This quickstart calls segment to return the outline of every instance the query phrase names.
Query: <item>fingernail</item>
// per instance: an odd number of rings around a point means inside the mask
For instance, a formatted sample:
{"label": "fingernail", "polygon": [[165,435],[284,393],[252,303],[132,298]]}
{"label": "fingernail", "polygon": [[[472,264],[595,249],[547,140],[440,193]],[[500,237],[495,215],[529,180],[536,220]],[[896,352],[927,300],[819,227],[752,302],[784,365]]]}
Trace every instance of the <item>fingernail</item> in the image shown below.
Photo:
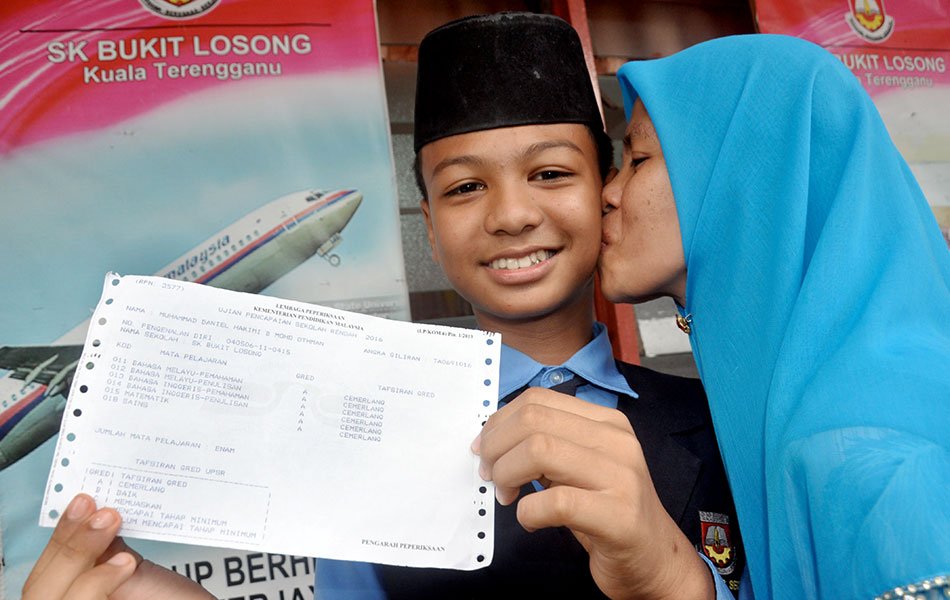
{"label": "fingernail", "polygon": [[495,492],[496,499],[500,505],[507,506],[511,502],[506,500],[502,490],[500,487],[496,487]]}
{"label": "fingernail", "polygon": [[125,552],[121,552],[111,557],[107,562],[110,564],[117,566],[123,566],[127,564],[132,560],[132,556]]}
{"label": "fingernail", "polygon": [[471,449],[474,454],[478,455],[480,450],[480,439],[481,435],[479,433],[471,444]]}
{"label": "fingernail", "polygon": [[68,506],[65,512],[66,517],[71,520],[77,520],[85,517],[91,511],[91,504],[90,499],[86,496],[80,495],[73,499]]}
{"label": "fingernail", "polygon": [[97,512],[90,521],[90,527],[93,529],[105,529],[114,523],[116,519],[114,511],[104,509]]}

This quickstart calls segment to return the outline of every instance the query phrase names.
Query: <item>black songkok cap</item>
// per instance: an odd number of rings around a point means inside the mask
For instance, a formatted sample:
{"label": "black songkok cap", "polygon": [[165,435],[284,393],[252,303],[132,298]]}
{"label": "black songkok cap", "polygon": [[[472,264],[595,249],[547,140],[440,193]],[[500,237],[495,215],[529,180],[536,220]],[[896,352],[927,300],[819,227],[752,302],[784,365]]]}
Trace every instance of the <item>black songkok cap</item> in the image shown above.
{"label": "black songkok cap", "polygon": [[481,130],[532,124],[578,123],[590,126],[595,133],[603,132],[603,124],[578,35],[568,23],[552,15],[512,12],[462,18],[428,32],[419,49],[415,112],[414,147],[417,153],[425,144],[444,137]]}

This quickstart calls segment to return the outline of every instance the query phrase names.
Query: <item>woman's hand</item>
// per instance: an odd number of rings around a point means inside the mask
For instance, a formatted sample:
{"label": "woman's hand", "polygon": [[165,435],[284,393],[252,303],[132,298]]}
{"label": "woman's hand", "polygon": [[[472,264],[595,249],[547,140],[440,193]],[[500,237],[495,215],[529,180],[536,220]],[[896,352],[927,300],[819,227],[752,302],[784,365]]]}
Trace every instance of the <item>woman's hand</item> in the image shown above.
{"label": "woman's hand", "polygon": [[542,388],[530,388],[492,416],[472,446],[481,459],[480,472],[483,478],[495,481],[498,501],[506,506],[517,499],[521,485],[537,479],[546,489],[521,498],[516,509],[519,522],[529,531],[552,526],[568,526],[590,555],[590,569],[595,582],[605,594],[613,598],[663,599],[668,598],[715,598],[714,582],[710,570],[663,507],[656,493],[637,438],[623,413]]}
{"label": "woman's hand", "polygon": [[108,508],[96,509],[94,499],[81,493],[73,499],[60,519],[49,542],[34,567],[23,588],[23,600],[122,600],[137,598],[160,599],[182,598],[207,600],[214,598],[197,584],[184,577],[145,560],[116,536],[121,526],[121,518],[115,510]]}

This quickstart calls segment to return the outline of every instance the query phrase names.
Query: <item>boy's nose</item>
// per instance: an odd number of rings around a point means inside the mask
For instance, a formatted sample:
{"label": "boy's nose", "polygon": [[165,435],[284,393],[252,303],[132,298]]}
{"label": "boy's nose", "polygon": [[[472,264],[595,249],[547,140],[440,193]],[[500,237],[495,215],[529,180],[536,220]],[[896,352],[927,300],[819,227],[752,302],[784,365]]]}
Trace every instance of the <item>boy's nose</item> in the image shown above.
{"label": "boy's nose", "polygon": [[488,213],[485,220],[486,230],[490,233],[504,233],[512,235],[517,235],[525,231],[539,226],[544,219],[544,212],[533,197],[532,191],[526,186],[516,188],[496,189],[491,196]]}

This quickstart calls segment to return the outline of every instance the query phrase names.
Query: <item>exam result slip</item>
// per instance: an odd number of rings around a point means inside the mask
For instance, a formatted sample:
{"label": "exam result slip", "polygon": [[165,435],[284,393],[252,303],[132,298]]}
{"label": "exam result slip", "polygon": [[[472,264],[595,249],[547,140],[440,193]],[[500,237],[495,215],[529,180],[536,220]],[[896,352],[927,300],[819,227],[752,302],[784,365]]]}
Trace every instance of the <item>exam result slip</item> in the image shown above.
{"label": "exam result slip", "polygon": [[173,542],[399,565],[471,570],[488,565],[493,555],[494,489],[478,476],[478,460],[469,446],[496,405],[500,335],[481,331],[393,321],[314,305],[159,278],[108,274],[71,387],[40,516],[40,525],[53,526],[75,493],[88,492],[100,506],[116,507],[124,519],[120,535]]}

